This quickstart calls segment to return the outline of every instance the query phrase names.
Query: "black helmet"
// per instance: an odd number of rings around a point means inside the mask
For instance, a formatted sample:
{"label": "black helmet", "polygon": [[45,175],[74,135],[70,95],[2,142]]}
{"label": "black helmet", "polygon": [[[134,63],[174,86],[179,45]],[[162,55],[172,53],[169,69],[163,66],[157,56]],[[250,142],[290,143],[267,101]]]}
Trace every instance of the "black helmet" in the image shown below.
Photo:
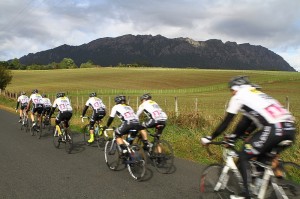
{"label": "black helmet", "polygon": [[118,95],[120,96],[116,96],[115,98],[115,102],[116,104],[120,104],[123,103],[121,102],[126,103],[126,97],[123,95]]}
{"label": "black helmet", "polygon": [[36,89],[35,88],[32,92],[32,94],[34,94],[38,93],[38,90]]}
{"label": "black helmet", "polygon": [[48,96],[46,94],[42,94],[42,98],[44,98]]}
{"label": "black helmet", "polygon": [[146,100],[152,99],[152,97],[150,93],[145,93],[147,94],[143,94],[140,98],[141,101],[145,99]]}
{"label": "black helmet", "polygon": [[229,88],[233,88],[231,87],[235,86],[247,85],[251,84],[247,77],[248,76],[235,76],[237,77],[233,77],[228,84],[229,84]]}
{"label": "black helmet", "polygon": [[58,98],[66,96],[65,95],[65,93],[64,92],[61,92],[57,93],[56,97]]}
{"label": "black helmet", "polygon": [[93,92],[89,94],[89,97],[96,97],[97,96],[96,92]]}
{"label": "black helmet", "polygon": [[26,95],[26,93],[27,92],[23,91],[22,90],[21,95]]}

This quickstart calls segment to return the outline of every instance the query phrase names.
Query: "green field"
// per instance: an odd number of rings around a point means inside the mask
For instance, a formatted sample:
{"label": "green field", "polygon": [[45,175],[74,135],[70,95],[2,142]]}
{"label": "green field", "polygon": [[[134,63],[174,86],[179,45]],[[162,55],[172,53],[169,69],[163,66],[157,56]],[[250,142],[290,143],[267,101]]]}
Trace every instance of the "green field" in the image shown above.
{"label": "green field", "polygon": [[[71,99],[76,112],[72,120],[72,125],[82,125],[79,120],[79,116],[90,92],[96,91],[104,101],[109,109],[114,105],[113,98],[119,94],[125,94],[129,99],[129,103],[136,109],[139,104],[139,96],[145,92],[149,92],[153,95],[153,99],[159,103],[169,116],[169,122],[164,134],[164,138],[172,142],[177,156],[200,162],[211,162],[212,158],[208,156],[206,152],[199,144],[199,138],[203,135],[211,133],[223,117],[226,105],[231,96],[227,86],[227,83],[231,77],[238,75],[248,75],[251,81],[260,85],[263,87],[263,91],[277,99],[291,111],[296,118],[298,131],[299,132],[300,106],[300,74],[296,72],[245,71],[184,69],[142,68],[89,68],[87,69],[74,69],[38,71],[24,70],[12,71],[13,79],[7,90],[11,92],[19,92],[23,90],[30,94],[32,90],[36,88],[40,90],[40,93],[45,93],[49,95],[51,99],[54,99],[55,93],[59,91],[65,91]],[[297,143],[289,152],[286,159],[299,162],[300,158],[299,141],[299,134],[298,135]],[[232,130],[231,126],[228,131]]]}

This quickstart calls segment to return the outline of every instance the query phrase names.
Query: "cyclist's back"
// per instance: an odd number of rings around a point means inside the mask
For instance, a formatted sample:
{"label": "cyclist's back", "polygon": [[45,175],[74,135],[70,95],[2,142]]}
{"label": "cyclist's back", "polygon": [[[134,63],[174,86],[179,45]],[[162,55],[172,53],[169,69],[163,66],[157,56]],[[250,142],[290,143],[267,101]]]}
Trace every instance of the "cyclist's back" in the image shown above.
{"label": "cyclist's back", "polygon": [[[17,100],[16,111],[18,108],[20,104],[20,118],[19,122],[21,122],[22,114],[22,112],[26,109],[27,109],[28,101],[29,103],[29,98],[26,94],[25,92],[21,92],[21,94],[18,98]],[[29,110],[25,110],[27,111]]]}
{"label": "cyclist's back", "polygon": [[39,94],[37,89],[34,89],[32,92],[31,97],[30,95],[29,101],[27,107],[28,111],[29,109],[31,104],[33,104],[31,112],[31,119],[34,127],[34,125],[37,125],[34,122],[34,114],[37,113],[38,115],[38,120],[40,120],[40,117],[42,113],[43,109],[43,100],[41,95]]}

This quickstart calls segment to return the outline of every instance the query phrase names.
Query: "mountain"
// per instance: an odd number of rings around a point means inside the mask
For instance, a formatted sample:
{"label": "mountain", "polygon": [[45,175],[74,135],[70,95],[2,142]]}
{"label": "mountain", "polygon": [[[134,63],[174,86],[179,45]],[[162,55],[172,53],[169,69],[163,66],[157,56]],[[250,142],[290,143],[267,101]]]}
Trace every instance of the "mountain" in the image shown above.
{"label": "mountain", "polygon": [[250,70],[267,70],[290,71],[296,71],[282,57],[264,47],[252,45],[248,43],[240,44],[228,41],[224,43],[221,40],[213,39],[205,41],[195,41],[189,38],[177,38],[171,39],[158,35],[154,36],[150,35],[126,35],[113,38],[108,37],[95,40],[79,46],[74,46],[64,45],[51,49],[33,54],[31,53],[19,59],[22,64],[30,65],[31,64],[48,64],[54,62],[59,62],[64,58],[72,58],[78,66],[82,63],[86,63],[89,59],[95,64],[103,66],[114,66],[120,63],[125,64],[130,64],[137,63],[149,66],[154,66],[178,68],[186,68],[225,69]]}

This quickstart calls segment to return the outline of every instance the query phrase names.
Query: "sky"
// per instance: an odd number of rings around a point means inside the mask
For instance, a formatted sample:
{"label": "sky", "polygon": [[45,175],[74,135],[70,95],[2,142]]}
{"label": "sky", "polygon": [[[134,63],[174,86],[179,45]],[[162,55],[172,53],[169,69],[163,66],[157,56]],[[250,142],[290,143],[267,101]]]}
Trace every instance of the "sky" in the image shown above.
{"label": "sky", "polygon": [[96,39],[107,37],[116,37],[128,34],[137,35],[161,35],[168,38],[176,38],[181,37],[190,38],[196,41],[205,41],[211,39],[218,39],[225,43],[227,41],[235,42],[239,44],[248,43],[265,47],[284,58],[295,70],[300,71],[300,0],[172,0],[0,0],[0,60],[5,61],[15,58],[19,58],[30,53],[34,53],[54,48],[64,44],[76,46],[91,42]]}

